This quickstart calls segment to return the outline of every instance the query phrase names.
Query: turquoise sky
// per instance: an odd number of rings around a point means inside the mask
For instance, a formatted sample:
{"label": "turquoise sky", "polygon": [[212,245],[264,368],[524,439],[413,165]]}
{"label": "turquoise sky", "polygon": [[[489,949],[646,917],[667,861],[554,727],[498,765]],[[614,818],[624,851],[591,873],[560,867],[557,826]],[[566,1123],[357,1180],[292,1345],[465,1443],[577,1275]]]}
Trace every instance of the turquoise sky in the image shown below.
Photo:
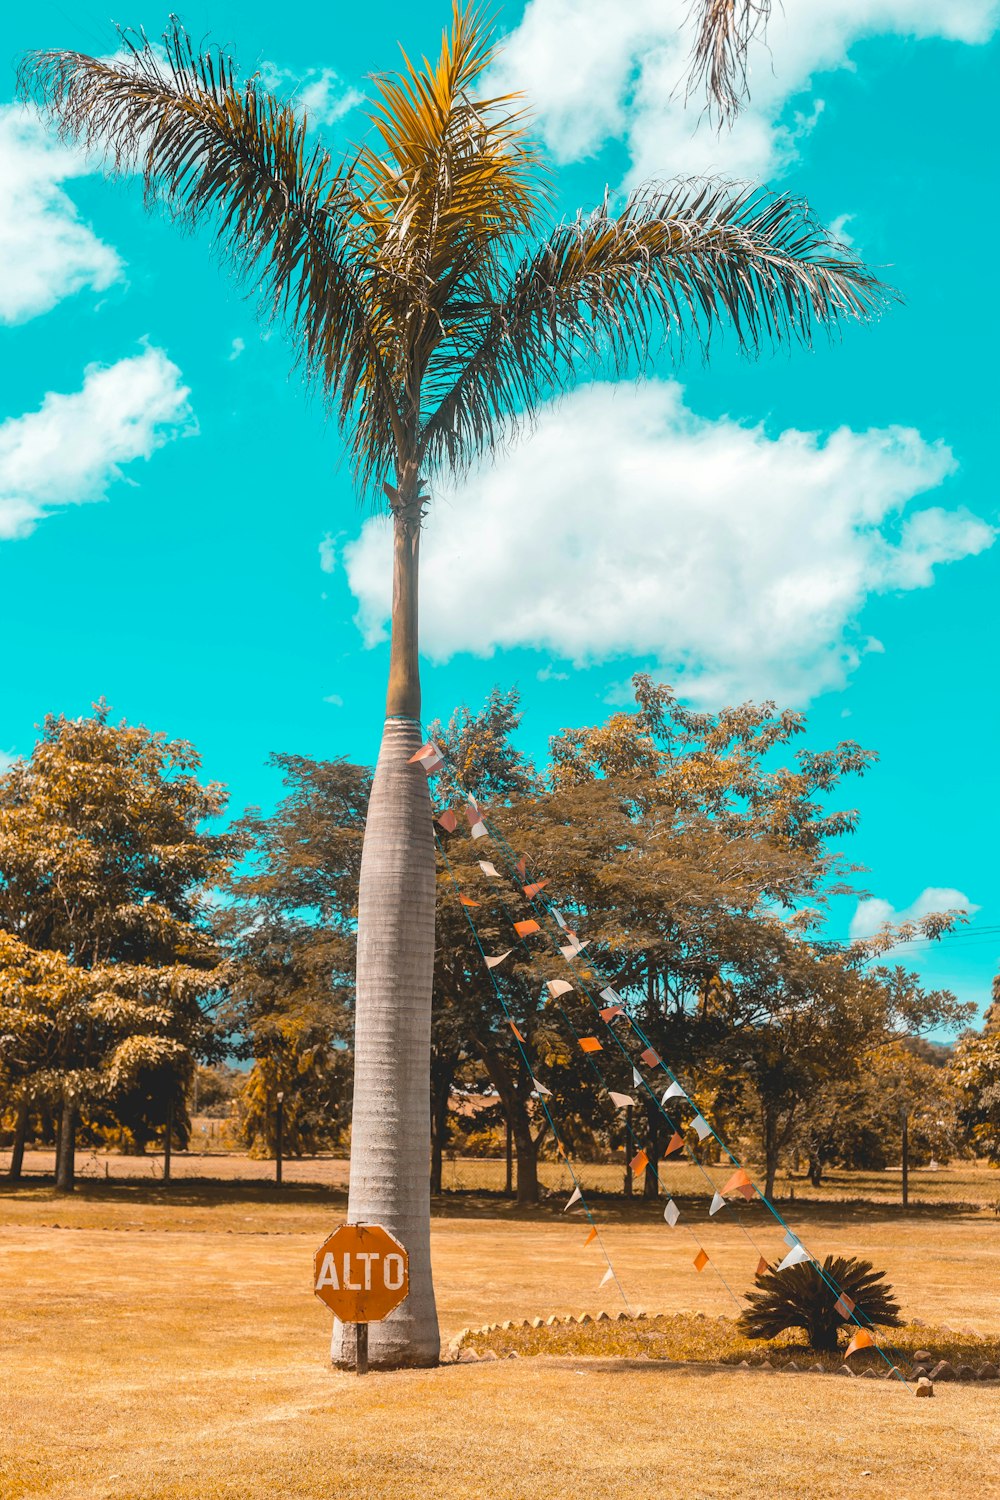
{"label": "turquoise sky", "polygon": [[[425,716],[516,684],[524,695],[524,744],[540,757],[553,731],[607,716],[633,670],[650,668],[704,706],[754,696],[809,710],[809,745],[850,737],[880,752],[880,764],[852,794],[863,815],[849,852],[866,865],[873,906],[840,903],[835,934],[959,894],[978,909],[962,934],[909,954],[928,979],[982,1005],[1000,954],[995,858],[997,508],[993,432],[996,405],[995,150],[998,8],[986,0],[788,0],[752,70],[753,104],[732,137],[717,138],[677,94],[687,0],[640,0],[626,9],[588,0],[539,0],[499,12],[511,39],[502,80],[531,88],[540,131],[557,164],[560,214],[644,176],[717,169],[799,191],[905,294],[905,306],[836,343],[747,363],[721,340],[709,365],[659,362],[645,387],[593,385],[542,416],[536,438],[454,492],[440,494],[427,532]],[[339,437],[294,373],[280,333],[262,335],[251,310],[212,263],[205,243],[145,214],[135,183],[109,184],[9,104],[0,113],[0,622],[5,644],[0,753],[26,753],[46,711],[82,712],[102,694],[118,714],[194,741],[210,775],[229,784],[234,812],[278,795],[269,750],[373,758],[382,714],[387,654],[380,635],[389,539],[357,511]],[[397,40],[416,52],[436,47],[445,7],[383,4],[358,11],[221,3],[186,8],[188,30],[233,46],[242,65],[298,96],[334,147],[366,129],[357,101],[370,71],[393,64]],[[116,34],[100,4],[41,1],[7,20],[3,99],[12,101],[16,59],[31,46],[114,52]],[[167,13],[141,1],[121,18],[158,35]]]}

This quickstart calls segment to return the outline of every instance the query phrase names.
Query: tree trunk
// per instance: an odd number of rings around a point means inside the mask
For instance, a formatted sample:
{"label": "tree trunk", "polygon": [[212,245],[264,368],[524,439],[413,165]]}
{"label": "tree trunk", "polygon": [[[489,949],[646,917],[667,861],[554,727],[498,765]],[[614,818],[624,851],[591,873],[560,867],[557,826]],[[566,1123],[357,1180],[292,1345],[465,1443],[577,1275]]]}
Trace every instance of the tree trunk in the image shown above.
{"label": "tree trunk", "polygon": [[70,1193],[75,1189],[75,1138],[77,1119],[75,1106],[70,1101],[64,1101],[61,1115],[57,1150],[55,1187],[57,1192]]}
{"label": "tree trunk", "polygon": [[513,1079],[498,1050],[491,1046],[483,1048],[483,1055],[488,1074],[499,1095],[512,1138],[516,1162],[516,1202],[518,1206],[533,1206],[539,1202],[538,1149],[542,1136],[537,1139],[533,1135],[526,1100],[518,1093]]}
{"label": "tree trunk", "polygon": [[454,1077],[455,1063],[451,1057],[434,1059],[431,1072],[431,1173],[430,1190],[432,1195],[440,1195],[443,1190],[443,1152],[449,1135],[448,1120],[451,1085]]}
{"label": "tree trunk", "polygon": [[11,1155],[8,1172],[9,1181],[18,1182],[22,1179],[23,1161],[29,1116],[30,1104],[27,1099],[22,1099],[17,1107]]}
{"label": "tree trunk", "polygon": [[[430,1256],[430,1086],[431,1007],[434,956],[435,856],[426,775],[420,766],[407,763],[422,743],[417,655],[417,574],[419,543],[419,504],[395,515],[393,609],[387,713],[369,804],[360,870],[355,1023],[353,1116],[348,1221],[380,1224],[401,1241],[409,1255],[410,1295],[388,1318],[369,1327],[369,1363],[374,1368],[435,1365],[440,1347]],[[336,1364],[353,1364],[353,1337],[335,1320],[331,1354]]]}
{"label": "tree trunk", "polygon": [[765,1108],[763,1115],[763,1139],[765,1159],[765,1195],[768,1200],[773,1200],[775,1180],[779,1162],[778,1128],[776,1112]]}
{"label": "tree trunk", "polygon": [[817,1188],[821,1186],[822,1182],[824,1163],[819,1155],[810,1155],[808,1159],[808,1164],[807,1173],[809,1182],[812,1186]]}

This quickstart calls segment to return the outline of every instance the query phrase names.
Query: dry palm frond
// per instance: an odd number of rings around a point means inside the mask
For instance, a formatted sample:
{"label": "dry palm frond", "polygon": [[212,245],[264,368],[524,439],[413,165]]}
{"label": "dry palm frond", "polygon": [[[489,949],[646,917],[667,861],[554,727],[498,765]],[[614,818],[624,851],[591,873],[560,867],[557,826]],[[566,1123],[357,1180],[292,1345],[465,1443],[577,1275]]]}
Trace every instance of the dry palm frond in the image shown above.
{"label": "dry palm frond", "polygon": [[772,7],[772,0],[696,0],[691,13],[696,17],[697,33],[687,76],[686,101],[696,87],[704,86],[709,113],[714,107],[718,114],[719,124],[732,123],[748,93],[748,52],[751,41],[765,31]]}

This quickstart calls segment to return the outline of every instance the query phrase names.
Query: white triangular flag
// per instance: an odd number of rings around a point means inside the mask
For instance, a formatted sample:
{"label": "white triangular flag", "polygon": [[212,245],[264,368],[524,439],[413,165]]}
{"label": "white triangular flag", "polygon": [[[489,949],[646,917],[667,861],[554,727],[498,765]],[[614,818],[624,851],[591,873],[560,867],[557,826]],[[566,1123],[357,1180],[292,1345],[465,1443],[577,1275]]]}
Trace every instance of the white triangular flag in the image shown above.
{"label": "white triangular flag", "polygon": [[482,838],[487,836],[487,830],[486,826],[481,820],[472,825],[470,829],[471,837],[474,839]]}
{"label": "white triangular flag", "polygon": [[787,1245],[794,1246],[800,1243],[799,1239],[791,1230],[787,1230],[784,1236],[784,1240]]}
{"label": "white triangular flag", "polygon": [[704,1140],[713,1133],[711,1128],[701,1115],[697,1114],[692,1122],[700,1140]]}
{"label": "white triangular flag", "polygon": [[637,1087],[643,1087],[644,1081],[641,1075],[633,1065],[633,1084]]}
{"label": "white triangular flag", "polygon": [[674,1081],[665,1091],[662,1096],[662,1102],[665,1103],[672,1098],[687,1098],[686,1094],[682,1087],[678,1082]]}
{"label": "white triangular flag", "polygon": [[551,913],[557,923],[563,930],[567,929],[566,921],[561,912],[557,909],[553,907]]}
{"label": "white triangular flag", "polygon": [[553,996],[564,994],[573,990],[573,986],[570,982],[563,980],[552,980],[546,981],[547,987]]}
{"label": "white triangular flag", "polygon": [[514,950],[507,950],[502,954],[494,957],[486,956],[485,961],[486,966],[491,969],[504,961],[510,954]]}
{"label": "white triangular flag", "polygon": [[607,987],[600,992],[600,997],[609,1006],[621,1003],[621,998],[613,988]]}
{"label": "white triangular flag", "polygon": [[726,1205],[726,1199],[717,1191],[715,1191],[709,1212],[711,1217],[718,1212]]}
{"label": "white triangular flag", "polygon": [[680,1216],[680,1212],[676,1204],[673,1199],[669,1199],[665,1207],[663,1216],[665,1221],[673,1228],[676,1224]]}
{"label": "white triangular flag", "polygon": [[578,1186],[576,1186],[571,1196],[564,1207],[564,1213],[576,1203],[582,1199],[582,1195]]}
{"label": "white triangular flag", "polygon": [[532,1084],[537,1093],[542,1096],[551,1096],[551,1091],[536,1079],[537,1078],[532,1077]]}
{"label": "white triangular flag", "polygon": [[629,1095],[612,1091],[609,1091],[609,1096],[617,1108],[628,1108],[634,1106],[634,1099]]}
{"label": "white triangular flag", "polygon": [[491,862],[483,861],[479,861],[480,867],[485,874],[492,878],[499,878],[499,873]]}
{"label": "white triangular flag", "polygon": [[615,1277],[613,1269],[610,1265],[601,1280],[598,1286],[603,1286]]}
{"label": "white triangular flag", "polygon": [[576,941],[569,944],[560,946],[560,953],[569,961],[583,951],[589,944],[589,940],[582,942]]}
{"label": "white triangular flag", "polygon": [[777,1267],[778,1272],[795,1265],[813,1260],[802,1244],[796,1244],[788,1253]]}

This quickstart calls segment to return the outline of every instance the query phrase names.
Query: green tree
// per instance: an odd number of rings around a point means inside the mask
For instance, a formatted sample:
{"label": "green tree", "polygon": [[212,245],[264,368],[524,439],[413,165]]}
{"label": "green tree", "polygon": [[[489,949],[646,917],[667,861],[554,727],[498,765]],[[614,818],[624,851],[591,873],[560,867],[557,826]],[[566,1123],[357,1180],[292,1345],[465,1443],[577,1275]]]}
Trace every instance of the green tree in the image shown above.
{"label": "green tree", "polygon": [[1000,974],[993,980],[993,999],[985,1014],[982,1032],[969,1031],[961,1037],[955,1048],[950,1071],[951,1079],[961,1096],[960,1117],[974,1147],[995,1162],[1000,1162]]}
{"label": "green tree", "polygon": [[190,744],[123,723],[111,725],[105,705],[97,705],[91,718],[47,717],[34,751],[0,779],[0,932],[9,935],[0,981],[8,1005],[5,1032],[19,1041],[6,1049],[19,1063],[6,1065],[10,1086],[20,1105],[18,1124],[23,1131],[31,1104],[43,1097],[60,1117],[57,1186],[72,1188],[76,1131],[81,1104],[91,1102],[113,1113],[120,1100],[142,1138],[165,1124],[171,1100],[181,1105],[194,1054],[214,1055],[216,1029],[212,1012],[218,996],[217,950],[209,928],[206,891],[224,877],[236,848],[230,837],[202,829],[225,808],[224,788],[198,782],[199,758]]}
{"label": "green tree", "polygon": [[386,720],[369,810],[360,894],[350,1214],[386,1224],[409,1247],[412,1291],[400,1309],[372,1331],[370,1354],[374,1365],[434,1363],[439,1346],[429,1255],[428,1089],[434,946],[434,859],[424,775],[410,762],[421,741],[417,617],[419,540],[430,480],[462,468],[527,419],[537,404],[589,367],[625,372],[661,344],[706,347],[715,328],[727,323],[747,350],[867,316],[886,299],[874,275],[815,223],[799,200],[720,183],[682,181],[637,188],[620,207],[605,202],[565,224],[547,225],[548,181],[517,99],[488,97],[480,83],[495,51],[482,15],[457,8],[437,61],[375,78],[369,109],[374,133],[337,163],[308,137],[308,123],[251,77],[241,85],[226,55],[198,56],[175,22],[160,49],[124,38],[126,57],[109,60],[62,50],[32,54],[22,69],[22,86],[70,137],[109,151],[115,169],[140,172],[148,198],[182,219],[211,225],[224,258],[259,292],[265,314],[288,322],[304,363],[328,396],[345,430],[360,489],[384,497],[393,521],[393,600]]}

